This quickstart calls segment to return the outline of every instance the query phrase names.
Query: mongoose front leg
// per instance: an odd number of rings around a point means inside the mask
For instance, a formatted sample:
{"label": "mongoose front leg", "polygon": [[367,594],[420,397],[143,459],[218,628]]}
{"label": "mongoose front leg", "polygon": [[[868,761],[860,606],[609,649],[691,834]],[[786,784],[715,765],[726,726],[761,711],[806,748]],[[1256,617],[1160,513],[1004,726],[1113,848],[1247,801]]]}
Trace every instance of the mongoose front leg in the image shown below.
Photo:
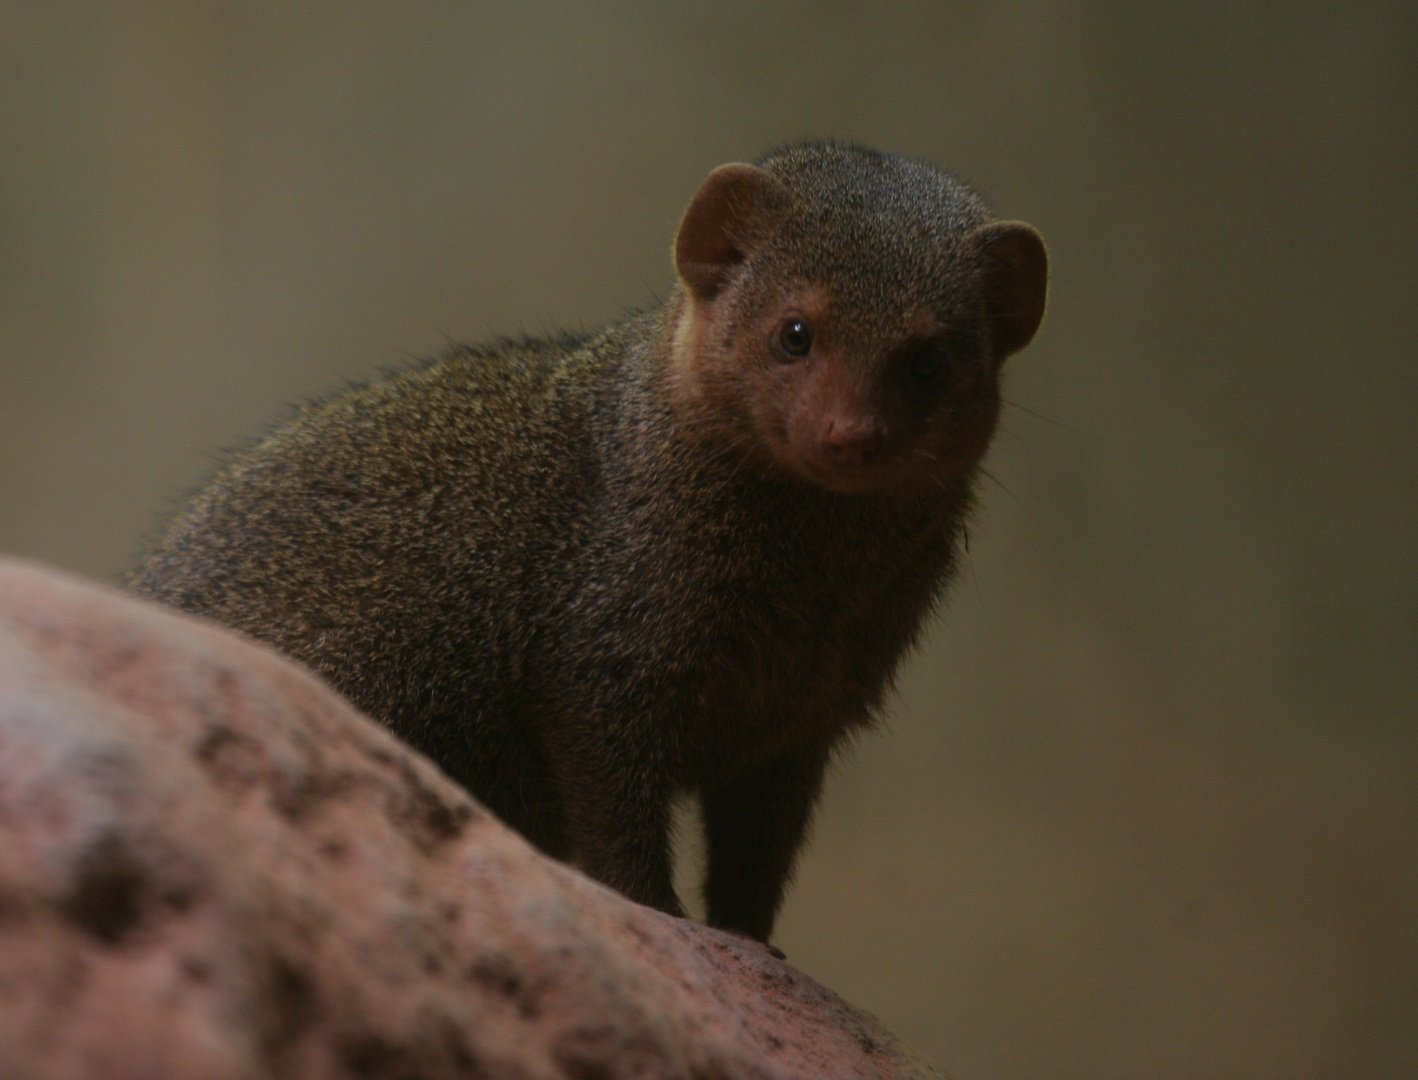
{"label": "mongoose front leg", "polygon": [[571,838],[573,862],[590,876],[638,902],[680,917],[685,914],[672,885],[671,793],[666,770],[645,747],[633,747],[617,741],[579,747],[563,761],[562,772],[567,831]]}
{"label": "mongoose front leg", "polygon": [[716,927],[741,933],[767,942],[830,757],[827,744],[805,748],[741,775],[729,782],[705,787],[701,794],[708,862],[705,889],[708,923]]}

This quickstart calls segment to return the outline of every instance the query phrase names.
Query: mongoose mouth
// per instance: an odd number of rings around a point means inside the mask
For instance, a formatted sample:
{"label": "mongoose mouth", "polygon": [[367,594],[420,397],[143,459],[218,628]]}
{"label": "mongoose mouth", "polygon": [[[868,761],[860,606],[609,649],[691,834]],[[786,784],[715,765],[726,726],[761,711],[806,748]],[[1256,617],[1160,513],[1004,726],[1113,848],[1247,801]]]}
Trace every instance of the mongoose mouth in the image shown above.
{"label": "mongoose mouth", "polygon": [[900,462],[884,455],[870,457],[864,460],[837,460],[821,455],[815,455],[810,459],[799,462],[799,471],[804,478],[836,494],[857,495],[886,491],[911,486],[913,470],[903,469]]}
{"label": "mongoose mouth", "polygon": [[914,442],[882,449],[859,457],[845,457],[822,448],[794,454],[790,466],[800,477],[833,493],[846,495],[897,494],[904,496],[926,496],[954,488],[961,479],[971,474],[978,465],[989,437],[970,432],[975,438],[954,440],[952,445],[925,446]]}

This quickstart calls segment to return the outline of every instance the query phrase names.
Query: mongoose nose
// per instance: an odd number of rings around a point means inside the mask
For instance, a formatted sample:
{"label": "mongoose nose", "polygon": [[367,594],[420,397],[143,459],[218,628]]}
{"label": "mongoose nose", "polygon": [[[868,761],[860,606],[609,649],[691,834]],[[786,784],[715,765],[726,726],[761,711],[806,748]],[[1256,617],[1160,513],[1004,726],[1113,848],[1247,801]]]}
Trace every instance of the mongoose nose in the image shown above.
{"label": "mongoose nose", "polygon": [[833,464],[844,467],[859,467],[867,464],[878,454],[882,441],[882,434],[879,428],[874,424],[837,418],[830,421],[823,435],[822,442],[824,453]]}

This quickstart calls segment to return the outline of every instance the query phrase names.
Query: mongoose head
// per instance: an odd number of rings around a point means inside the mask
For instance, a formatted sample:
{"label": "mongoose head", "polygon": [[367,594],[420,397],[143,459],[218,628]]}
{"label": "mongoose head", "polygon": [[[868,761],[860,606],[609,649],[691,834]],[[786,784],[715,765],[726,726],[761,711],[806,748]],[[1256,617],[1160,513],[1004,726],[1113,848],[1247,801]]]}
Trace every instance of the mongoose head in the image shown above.
{"label": "mongoose head", "polygon": [[989,443],[999,413],[999,376],[1002,362],[1031,341],[1044,313],[1048,260],[1039,233],[1024,223],[993,220],[983,201],[956,178],[924,162],[854,147],[811,143],[788,147],[754,164],[726,164],[712,171],[692,198],[678,230],[674,253],[681,284],[670,364],[673,390],[694,413],[698,430],[740,449],[763,470],[801,478],[841,495],[946,486],[972,471]]}

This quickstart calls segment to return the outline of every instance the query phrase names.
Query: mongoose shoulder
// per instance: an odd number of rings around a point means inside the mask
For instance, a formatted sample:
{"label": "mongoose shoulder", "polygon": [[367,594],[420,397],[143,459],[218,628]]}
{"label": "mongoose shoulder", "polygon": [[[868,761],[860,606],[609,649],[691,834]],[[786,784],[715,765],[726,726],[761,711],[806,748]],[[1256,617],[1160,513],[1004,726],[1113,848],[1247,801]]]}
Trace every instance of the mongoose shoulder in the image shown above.
{"label": "mongoose shoulder", "polygon": [[953,176],[923,162],[852,146],[806,142],[712,172],[692,198],[674,241],[678,283],[662,305],[591,335],[454,349],[440,359],[306,407],[252,448],[232,455],[171,523],[130,579],[137,590],[250,633],[306,663],[439,764],[537,845],[640,901],[677,914],[669,836],[671,798],[683,791],[699,796],[707,835],[706,902],[710,923],[767,940],[834,746],[878,710],[898,664],[949,579],[979,463],[997,423],[1001,362],[1030,341],[1043,315],[1047,270],[1043,242],[1027,224],[994,221],[982,200]]}

